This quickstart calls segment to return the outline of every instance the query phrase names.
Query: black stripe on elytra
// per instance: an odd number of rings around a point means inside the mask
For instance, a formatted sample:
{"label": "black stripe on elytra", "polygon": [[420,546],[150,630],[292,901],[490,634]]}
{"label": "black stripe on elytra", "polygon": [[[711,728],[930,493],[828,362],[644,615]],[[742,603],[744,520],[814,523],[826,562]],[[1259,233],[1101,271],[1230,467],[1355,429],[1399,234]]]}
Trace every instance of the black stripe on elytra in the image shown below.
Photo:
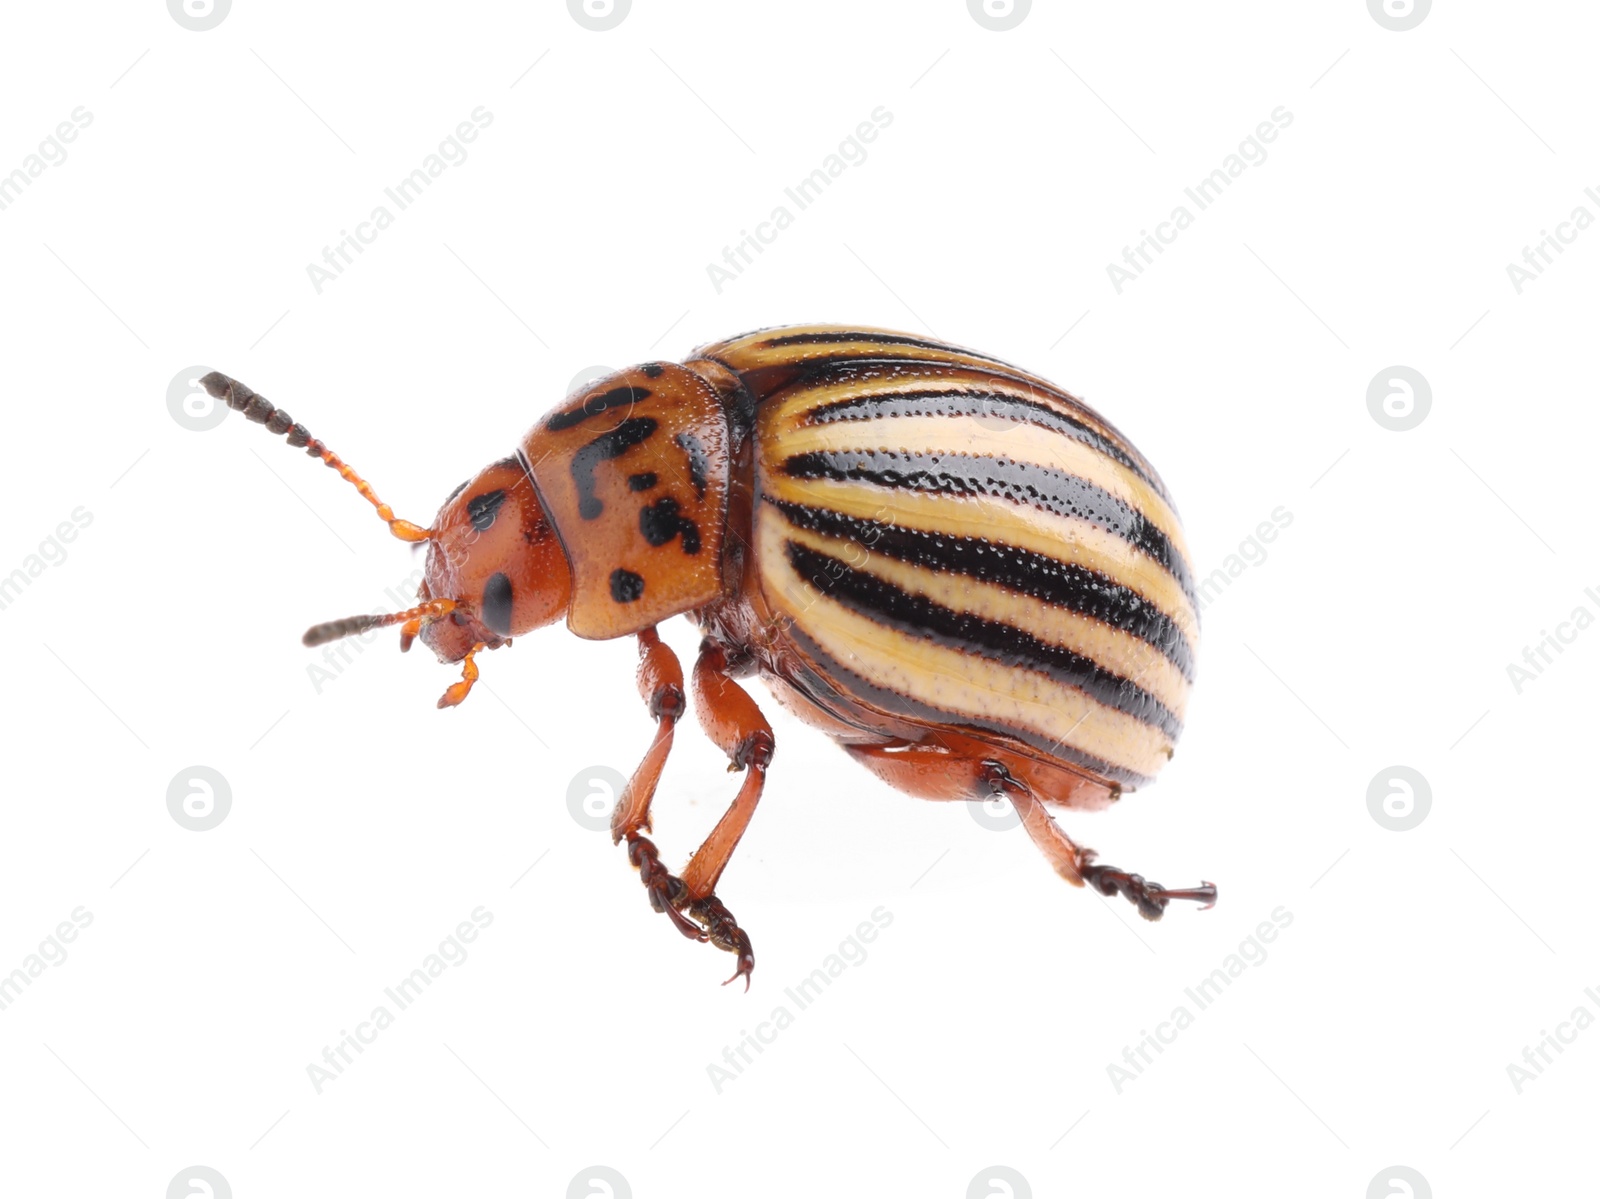
{"label": "black stripe on elytra", "polygon": [[648,543],[655,548],[664,545],[681,535],[683,552],[688,555],[698,554],[701,547],[700,532],[696,522],[679,514],[679,505],[676,499],[666,496],[642,508],[640,514],[640,529]]}
{"label": "black stripe on elytra", "polygon": [[1170,504],[1170,498],[1160,480],[1118,442],[1085,423],[1040,403],[1004,393],[975,390],[942,390],[919,388],[913,390],[867,394],[821,405],[807,412],[806,422],[813,424],[913,416],[993,418],[1043,427],[1082,443],[1129,469]]}
{"label": "black stripe on elytra", "polygon": [[1057,683],[1080,690],[1091,699],[1157,729],[1175,741],[1181,732],[1182,722],[1151,693],[1084,656],[1038,638],[1017,627],[952,609],[799,543],[788,541],[785,546],[788,559],[798,574],[831,599],[867,619],[919,641],[925,641],[987,659],[1005,667],[1040,672]]}
{"label": "black stripe on elytra", "polygon": [[481,532],[489,529],[493,525],[506,494],[502,488],[473,496],[467,503],[467,511],[474,529]]}
{"label": "black stripe on elytra", "polygon": [[861,342],[903,346],[960,355],[1008,367],[1013,370],[1019,369],[1000,359],[946,343],[903,335],[860,330],[820,332],[787,335],[766,339],[764,345],[770,347],[779,347],[797,345],[820,345]]}
{"label": "black stripe on elytra", "polygon": [[879,487],[966,497],[989,497],[1027,505],[1062,516],[1081,518],[1128,542],[1165,568],[1179,584],[1194,610],[1199,611],[1186,561],[1163,532],[1141,512],[1083,478],[1036,464],[1019,463],[1007,458],[944,453],[917,453],[880,450],[848,450],[801,453],[785,460],[781,469],[792,478],[863,482]]}
{"label": "black stripe on elytra", "polygon": [[1100,622],[1142,640],[1163,654],[1190,683],[1195,678],[1192,645],[1174,620],[1138,592],[1088,568],[1005,543],[909,528],[886,522],[853,517],[829,509],[766,498],[794,526],[854,543],[876,553],[929,570],[949,572],[1003,587]]}
{"label": "black stripe on elytra", "polygon": [[484,586],[481,603],[483,622],[491,631],[503,637],[511,635],[513,602],[514,596],[512,585],[506,573],[498,572],[491,576]]}
{"label": "black stripe on elytra", "polygon": [[548,419],[546,427],[552,431],[560,431],[571,428],[590,418],[619,407],[629,407],[649,397],[652,393],[644,388],[633,386],[621,386],[598,395],[590,395],[578,407],[554,413]]}
{"label": "black stripe on elytra", "polygon": [[[799,627],[790,623],[784,633],[809,661],[789,661],[787,681],[815,704],[845,724],[872,732],[878,731],[855,715],[863,703],[883,712],[940,728],[970,731],[983,740],[991,740],[985,733],[1027,745],[1052,758],[1077,766],[1090,775],[1124,784],[1128,790],[1149,782],[1149,777],[1082,751],[1030,729],[1013,726],[985,718],[943,710],[874,684],[837,661]],[[1060,798],[1045,794],[1044,799]]]}
{"label": "black stripe on elytra", "polygon": [[[1088,405],[1060,389],[1000,360],[985,360],[985,365],[921,358],[909,353],[903,356],[884,353],[878,356],[844,353],[789,363],[783,377],[785,395],[803,388],[862,382],[911,385],[949,377],[969,386],[974,381],[964,376],[977,372],[994,375],[998,380],[1013,382],[1020,387],[1047,391],[1065,404],[1079,408],[1126,444],[1126,439]],[[752,373],[763,374],[779,370],[775,364],[749,368]]]}
{"label": "black stripe on elytra", "polygon": [[709,463],[708,455],[702,443],[693,433],[685,432],[674,436],[674,443],[686,452],[690,484],[694,487],[698,498],[704,499],[706,493]]}
{"label": "black stripe on elytra", "polygon": [[579,515],[586,520],[596,519],[603,511],[605,507],[595,494],[595,470],[599,462],[616,458],[653,435],[658,427],[657,421],[649,417],[635,417],[627,420],[578,449],[572,457],[570,468],[579,495]]}

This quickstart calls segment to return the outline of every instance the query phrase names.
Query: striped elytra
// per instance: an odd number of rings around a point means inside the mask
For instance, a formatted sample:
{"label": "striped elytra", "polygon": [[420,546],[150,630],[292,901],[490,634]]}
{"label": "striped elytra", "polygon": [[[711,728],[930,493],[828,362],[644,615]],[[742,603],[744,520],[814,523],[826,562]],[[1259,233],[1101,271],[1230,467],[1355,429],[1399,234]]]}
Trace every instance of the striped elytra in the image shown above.
{"label": "striped elytra", "polygon": [[816,327],[764,331],[699,351],[737,375],[754,393],[752,538],[763,599],[793,639],[800,665],[864,707],[932,726],[956,726],[1023,745],[1129,789],[1151,779],[1172,753],[1193,679],[1198,619],[1188,555],[1177,513],[1156,471],[1114,427],[1079,400],[1041,379],[999,361],[917,337]]}
{"label": "striped elytra", "polygon": [[[1047,806],[1100,809],[1153,778],[1174,752],[1195,676],[1199,618],[1192,566],[1173,499],[1146,457],[1094,409],[1047,380],[1000,360],[930,339],[860,326],[774,327],[700,348],[684,364],[649,362],[608,376],[572,393],[528,430],[516,449],[455,489],[428,528],[401,520],[341,458],[249,387],[215,372],[201,380],[213,396],[332,467],[370,502],[398,538],[428,546],[418,606],[389,616],[363,615],[314,626],[303,638],[309,646],[399,623],[402,650],[418,639],[463,673],[438,701],[442,709],[461,704],[480,675],[475,658],[562,618],[583,639],[633,638],[639,655],[637,686],[656,735],[619,797],[610,822],[657,909],[683,934],[734,953],[747,984],[755,961],[749,937],[718,897],[719,882],[756,810],[777,745],[771,727],[740,679],[757,674],[787,708],[892,787],[920,799],[1009,802],[1028,836],[1065,880],[1129,899],[1152,921],[1175,899],[1215,901],[1213,884],[1177,890],[1099,862],[1058,826]],[[744,777],[730,807],[676,876],[648,837],[653,800],[681,718],[692,707],[703,731]],[[657,624],[686,615],[704,637],[689,673],[657,632]],[[589,709],[583,719],[625,726],[611,711]],[[801,792],[816,775],[798,771]]]}

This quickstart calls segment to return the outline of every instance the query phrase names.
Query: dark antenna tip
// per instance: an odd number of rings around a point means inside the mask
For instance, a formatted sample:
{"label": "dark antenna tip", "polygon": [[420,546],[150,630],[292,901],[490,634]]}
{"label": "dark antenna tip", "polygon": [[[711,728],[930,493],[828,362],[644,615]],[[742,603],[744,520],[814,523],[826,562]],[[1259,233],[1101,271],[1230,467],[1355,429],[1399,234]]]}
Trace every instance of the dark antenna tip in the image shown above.
{"label": "dark antenna tip", "polygon": [[348,617],[315,625],[303,633],[302,644],[308,647],[314,647],[374,629],[401,623],[417,622],[419,628],[409,630],[414,637],[424,622],[440,618],[450,613],[457,605],[453,599],[432,599],[404,612],[389,614],[366,614]]}
{"label": "dark antenna tip", "polygon": [[391,508],[377,497],[370,486],[320,440],[312,436],[306,428],[246,385],[214,370],[201,378],[200,383],[210,395],[225,402],[229,408],[240,412],[249,421],[263,425],[269,433],[286,437],[287,444],[295,448],[304,448],[309,456],[319,459],[353,485],[375,508],[394,536],[409,543],[429,541],[429,530],[422,526],[396,518]]}
{"label": "dark antenna tip", "polygon": [[314,647],[367,631],[384,623],[384,618],[377,616],[367,615],[341,619],[316,625],[307,630],[302,637],[303,646]]}

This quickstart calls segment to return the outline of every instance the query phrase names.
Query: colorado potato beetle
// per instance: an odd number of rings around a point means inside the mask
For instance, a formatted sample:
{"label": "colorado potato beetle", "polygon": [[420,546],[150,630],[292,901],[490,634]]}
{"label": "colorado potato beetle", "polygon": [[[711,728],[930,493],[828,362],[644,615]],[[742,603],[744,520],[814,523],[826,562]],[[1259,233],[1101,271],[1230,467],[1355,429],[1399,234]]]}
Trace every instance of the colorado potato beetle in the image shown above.
{"label": "colorado potato beetle", "polygon": [[[1194,677],[1199,618],[1192,569],[1175,506],[1156,471],[1129,441],[1084,402],[1029,371],[943,342],[871,328],[821,325],[771,328],[702,347],[685,363],[647,362],[581,387],[525,434],[516,450],[453,491],[428,528],[402,520],[326,445],[245,385],[214,372],[201,381],[210,394],[337,471],[374,505],[397,538],[428,545],[418,605],[393,615],[361,615],[312,627],[307,646],[398,623],[404,650],[417,638],[462,672],[438,706],[459,705],[478,677],[477,656],[562,617],[579,638],[636,638],[639,693],[656,723],[654,739],[615,805],[611,824],[656,907],[685,935],[734,953],[746,987],[755,961],[749,938],[717,896],[718,882],[757,807],[775,748],[771,727],[738,679],[759,674],[782,704],[896,789],[931,800],[1009,800],[1034,843],[1067,881],[1128,898],[1153,921],[1173,898],[1215,902],[1212,883],[1178,891],[1099,863],[1059,828],[1045,804],[1094,811],[1152,779],[1173,752]],[[687,701],[683,670],[655,626],[674,615],[688,616],[704,634],[689,682],[701,727],[745,777],[730,807],[678,876],[668,872],[650,838],[652,800]]]}

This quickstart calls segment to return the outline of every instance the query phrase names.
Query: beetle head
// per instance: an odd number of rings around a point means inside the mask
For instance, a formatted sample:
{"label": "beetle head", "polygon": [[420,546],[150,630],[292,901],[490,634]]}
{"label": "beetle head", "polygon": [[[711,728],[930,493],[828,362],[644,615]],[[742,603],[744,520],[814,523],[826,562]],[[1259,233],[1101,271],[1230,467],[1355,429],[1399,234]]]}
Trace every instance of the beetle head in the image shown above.
{"label": "beetle head", "polygon": [[445,662],[463,662],[463,678],[440,699],[441,708],[460,703],[477,677],[473,651],[507,644],[511,637],[552,622],[567,611],[572,589],[570,568],[533,487],[528,468],[518,456],[496,462],[454,491],[429,529],[398,518],[351,467],[291,416],[245,385],[216,371],[199,380],[211,396],[333,469],[371,504],[396,538],[414,544],[429,544],[420,605],[404,612],[355,616],[316,625],[303,635],[303,644],[314,646],[389,625],[402,624],[401,647],[406,650],[418,636]]}
{"label": "beetle head", "polygon": [[[519,458],[513,457],[494,463],[455,490],[441,508],[429,532],[427,562],[419,596],[425,603],[442,600],[455,602],[446,614],[421,618],[414,632],[444,662],[460,662],[477,643],[493,649],[520,635],[555,621],[566,612],[570,596],[570,572],[563,553]],[[409,646],[409,637],[403,634],[402,648]]]}

